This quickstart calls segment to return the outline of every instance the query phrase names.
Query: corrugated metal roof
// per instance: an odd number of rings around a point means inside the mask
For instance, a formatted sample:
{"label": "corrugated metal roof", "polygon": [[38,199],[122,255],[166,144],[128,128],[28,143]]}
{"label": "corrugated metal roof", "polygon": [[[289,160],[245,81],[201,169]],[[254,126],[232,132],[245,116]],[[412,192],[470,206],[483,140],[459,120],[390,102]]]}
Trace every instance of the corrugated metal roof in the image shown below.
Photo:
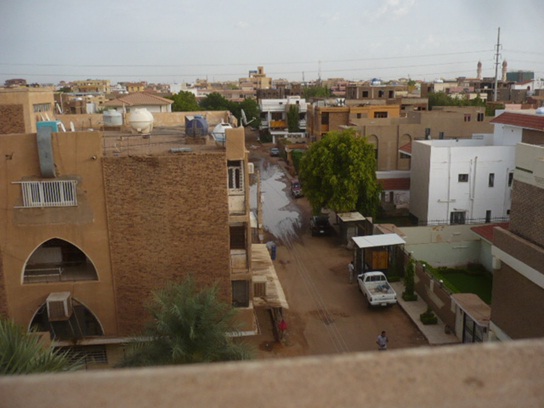
{"label": "corrugated metal roof", "polygon": [[405,240],[395,233],[389,234],[374,235],[364,236],[360,236],[352,238],[357,247],[361,249],[367,248],[384,246],[405,244]]}
{"label": "corrugated metal roof", "polygon": [[524,128],[537,130],[544,131],[544,115],[540,115],[524,113],[505,112],[490,121],[490,123],[495,124],[502,124]]}

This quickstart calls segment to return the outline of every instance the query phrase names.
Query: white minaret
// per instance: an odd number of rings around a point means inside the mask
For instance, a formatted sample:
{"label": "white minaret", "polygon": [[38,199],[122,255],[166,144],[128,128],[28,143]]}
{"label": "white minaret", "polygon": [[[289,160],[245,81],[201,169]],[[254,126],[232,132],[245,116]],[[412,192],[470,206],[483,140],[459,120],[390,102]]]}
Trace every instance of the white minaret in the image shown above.
{"label": "white minaret", "polygon": [[502,64],[502,81],[505,82],[507,81],[507,62],[505,59]]}
{"label": "white minaret", "polygon": [[481,80],[482,78],[482,65],[481,61],[478,61],[477,68],[477,79]]}

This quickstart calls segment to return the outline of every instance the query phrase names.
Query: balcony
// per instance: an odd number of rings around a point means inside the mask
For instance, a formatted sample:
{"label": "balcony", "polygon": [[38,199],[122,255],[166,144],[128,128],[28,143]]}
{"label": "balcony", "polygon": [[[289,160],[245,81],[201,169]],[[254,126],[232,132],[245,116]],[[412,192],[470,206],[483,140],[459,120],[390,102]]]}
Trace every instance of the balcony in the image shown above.
{"label": "balcony", "polygon": [[27,265],[24,272],[23,283],[27,284],[36,283],[46,283],[99,280],[98,279],[96,271],[93,265],[89,263],[69,262],[64,263],[42,264]]}

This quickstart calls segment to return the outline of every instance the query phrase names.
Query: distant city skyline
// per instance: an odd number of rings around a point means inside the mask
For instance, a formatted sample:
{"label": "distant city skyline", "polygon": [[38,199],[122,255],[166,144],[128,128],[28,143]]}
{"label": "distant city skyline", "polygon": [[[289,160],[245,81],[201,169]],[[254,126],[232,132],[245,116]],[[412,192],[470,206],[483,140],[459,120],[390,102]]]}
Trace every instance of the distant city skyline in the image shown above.
{"label": "distant city skyline", "polygon": [[297,1],[278,0],[269,4],[240,0],[221,2],[217,0],[170,0],[118,2],[99,0],[84,3],[66,0],[18,1],[0,0],[0,83],[13,78],[24,78],[30,83],[53,83],[89,79],[108,79],[112,82],[191,83],[198,79],[214,81],[236,81],[262,65],[268,77],[293,81],[309,81],[339,77],[348,80],[393,79],[406,78],[431,81],[438,78],[476,77],[477,63],[482,61],[482,76],[494,77],[497,29],[501,29],[499,65],[506,59],[510,71],[535,71],[535,78],[544,78],[544,53],[540,44],[544,34],[544,14],[540,0],[451,0],[447,2],[429,0]]}

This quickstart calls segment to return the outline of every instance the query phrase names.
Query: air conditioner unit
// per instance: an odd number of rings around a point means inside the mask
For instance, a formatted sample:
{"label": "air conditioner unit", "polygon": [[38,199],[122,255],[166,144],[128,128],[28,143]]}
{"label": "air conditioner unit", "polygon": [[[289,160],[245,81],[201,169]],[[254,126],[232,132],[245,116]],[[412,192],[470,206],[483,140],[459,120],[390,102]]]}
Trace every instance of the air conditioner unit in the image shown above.
{"label": "air conditioner unit", "polygon": [[254,174],[254,163],[250,163],[252,162],[248,163],[248,173],[250,174]]}
{"label": "air conditioner unit", "polygon": [[62,321],[67,320],[71,317],[73,310],[72,305],[71,292],[51,292],[47,298],[46,303],[48,317],[49,321]]}

